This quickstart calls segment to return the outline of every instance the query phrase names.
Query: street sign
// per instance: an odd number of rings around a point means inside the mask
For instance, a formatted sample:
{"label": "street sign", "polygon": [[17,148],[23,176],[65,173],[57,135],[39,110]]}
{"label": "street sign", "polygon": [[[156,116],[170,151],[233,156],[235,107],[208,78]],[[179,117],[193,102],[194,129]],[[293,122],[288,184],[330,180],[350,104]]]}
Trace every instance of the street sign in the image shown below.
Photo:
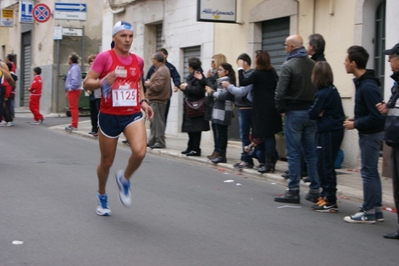
{"label": "street sign", "polygon": [[82,3],[72,3],[56,2],[55,4],[54,17],[55,19],[72,20],[86,20],[86,17],[87,5]]}
{"label": "street sign", "polygon": [[43,23],[49,20],[51,13],[50,8],[46,5],[41,3],[34,5],[32,12],[33,18],[38,22]]}
{"label": "street sign", "polygon": [[237,17],[237,0],[197,0],[197,21],[211,22],[236,23]]}
{"label": "street sign", "polygon": [[54,40],[62,40],[62,34],[63,28],[60,26],[55,26],[54,29]]}
{"label": "street sign", "polygon": [[82,29],[74,28],[63,28],[62,33],[65,36],[75,36],[79,37],[83,36],[83,31]]}
{"label": "street sign", "polygon": [[8,27],[12,27],[13,25],[13,10],[9,9],[3,9],[1,12],[1,26]]}
{"label": "street sign", "polygon": [[20,4],[19,9],[20,10],[19,15],[19,19],[20,23],[33,23],[33,17],[32,13],[33,7],[33,3],[31,2],[20,1],[19,4]]}

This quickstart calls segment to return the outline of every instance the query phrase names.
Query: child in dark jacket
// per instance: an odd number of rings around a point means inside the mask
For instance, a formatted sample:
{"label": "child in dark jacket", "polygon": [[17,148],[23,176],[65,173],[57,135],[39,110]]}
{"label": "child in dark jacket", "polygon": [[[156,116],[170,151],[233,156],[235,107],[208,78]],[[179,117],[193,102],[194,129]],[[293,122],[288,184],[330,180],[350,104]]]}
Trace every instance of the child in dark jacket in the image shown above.
{"label": "child in dark jacket", "polygon": [[324,61],[320,61],[315,64],[312,74],[312,82],[318,90],[313,103],[309,110],[309,118],[316,121],[317,130],[316,139],[317,168],[320,181],[320,185],[322,189],[317,204],[312,206],[313,210],[319,212],[338,212],[336,193],[337,180],[334,165],[335,159],[338,153],[344,134],[343,122],[345,117],[339,92],[333,84],[333,74],[330,65]]}

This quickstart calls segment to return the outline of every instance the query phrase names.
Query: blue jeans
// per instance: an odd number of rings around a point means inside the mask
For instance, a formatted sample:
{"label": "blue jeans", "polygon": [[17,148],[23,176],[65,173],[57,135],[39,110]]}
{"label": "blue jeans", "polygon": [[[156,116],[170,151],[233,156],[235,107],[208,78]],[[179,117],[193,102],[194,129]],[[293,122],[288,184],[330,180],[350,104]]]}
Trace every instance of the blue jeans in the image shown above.
{"label": "blue jeans", "polygon": [[382,207],[382,192],[380,176],[378,170],[378,166],[379,154],[383,139],[384,135],[384,132],[378,132],[380,133],[368,134],[359,134],[359,143],[361,155],[361,174],[363,181],[363,187],[364,201],[362,206],[364,211],[372,210],[376,207]]}
{"label": "blue jeans", "polygon": [[301,177],[301,150],[303,153],[307,168],[308,176],[311,181],[309,188],[315,192],[319,192],[320,184],[316,168],[317,161],[315,149],[315,142],[316,122],[309,119],[308,113],[307,109],[302,111],[289,111],[285,113],[284,124],[284,132],[286,140],[287,157],[288,161],[290,179],[288,183],[288,189],[299,189]]}
{"label": "blue jeans", "polygon": [[242,148],[243,150],[241,154],[241,161],[253,164],[252,156],[248,153],[244,152],[244,147],[249,145],[251,142],[249,138],[249,136],[252,124],[252,109],[239,109],[238,112],[238,117],[240,133],[240,137],[242,144]]}

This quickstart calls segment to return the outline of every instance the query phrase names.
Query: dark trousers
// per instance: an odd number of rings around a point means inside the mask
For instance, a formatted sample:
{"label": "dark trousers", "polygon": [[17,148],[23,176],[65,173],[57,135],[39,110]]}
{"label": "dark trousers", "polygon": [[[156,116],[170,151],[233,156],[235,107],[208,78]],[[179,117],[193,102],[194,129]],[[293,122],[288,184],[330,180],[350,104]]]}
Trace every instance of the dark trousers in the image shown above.
{"label": "dark trousers", "polygon": [[165,114],[164,114],[165,130],[166,128],[168,115],[170,106],[171,99],[173,92],[171,88],[170,92],[170,96],[169,99],[166,104]]}
{"label": "dark trousers", "polygon": [[13,121],[12,108],[12,102],[14,98],[12,93],[7,101],[5,101],[4,115],[6,123],[7,122],[11,122]]}
{"label": "dark trousers", "polygon": [[200,145],[202,132],[188,132],[189,138],[188,145],[188,149],[186,150],[200,152]]}
{"label": "dark trousers", "polygon": [[[399,147],[393,147],[391,153],[391,166],[392,176],[393,188],[393,192],[396,210],[399,210]],[[397,211],[398,223],[399,225],[399,214]]]}
{"label": "dark trousers", "polygon": [[5,99],[6,87],[2,86],[0,86],[0,123],[3,118],[7,122],[11,122],[12,120],[10,109],[11,99],[8,99],[6,102]]}
{"label": "dark trousers", "polygon": [[321,197],[326,197],[328,202],[335,205],[337,200],[336,195],[337,188],[336,190],[337,182],[336,173],[334,165],[335,159],[336,158],[342,142],[344,134],[344,129],[326,132],[321,132],[316,134],[316,144],[317,166],[318,173],[320,181],[320,186],[322,190],[320,194]]}
{"label": "dark trousers", "polygon": [[211,124],[212,128],[213,135],[214,141],[214,152],[219,152],[220,147],[219,146],[219,137],[217,124],[212,122]]}
{"label": "dark trousers", "polygon": [[90,113],[92,129],[92,132],[98,132],[98,114],[100,106],[101,99],[96,99],[94,100],[90,100]]}
{"label": "dark trousers", "polygon": [[227,144],[228,140],[228,126],[217,124],[216,125],[216,126],[218,134],[218,140],[219,152],[219,156],[224,157],[226,157]]}

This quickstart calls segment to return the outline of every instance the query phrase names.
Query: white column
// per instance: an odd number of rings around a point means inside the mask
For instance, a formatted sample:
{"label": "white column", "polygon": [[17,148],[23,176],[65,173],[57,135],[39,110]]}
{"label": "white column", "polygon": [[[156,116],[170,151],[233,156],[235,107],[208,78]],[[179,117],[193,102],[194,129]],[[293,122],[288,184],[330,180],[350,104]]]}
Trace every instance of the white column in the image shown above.
{"label": "white column", "polygon": [[104,3],[103,19],[102,26],[102,48],[101,46],[102,51],[105,51],[111,48],[110,45],[112,41],[112,31],[114,23],[114,15],[110,10],[106,3],[105,5]]}
{"label": "white column", "polygon": [[[383,49],[390,49],[397,43],[399,43],[399,34],[398,36],[399,28],[399,19],[398,15],[399,5],[399,0],[386,0],[386,34],[385,32],[386,39],[386,47]],[[385,55],[385,89],[385,93],[384,98],[387,102],[391,94],[390,89],[393,84],[393,80],[389,77],[393,74],[389,62],[387,62],[388,58]]]}

